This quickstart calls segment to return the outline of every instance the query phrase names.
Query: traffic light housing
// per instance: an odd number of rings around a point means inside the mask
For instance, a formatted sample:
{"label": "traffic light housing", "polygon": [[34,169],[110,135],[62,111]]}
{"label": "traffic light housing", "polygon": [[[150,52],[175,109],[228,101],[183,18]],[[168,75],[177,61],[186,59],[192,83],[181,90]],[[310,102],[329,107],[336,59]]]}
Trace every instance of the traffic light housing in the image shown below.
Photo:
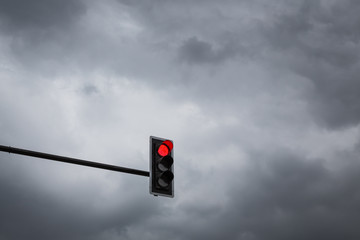
{"label": "traffic light housing", "polygon": [[170,197],[174,197],[174,168],[173,151],[173,141],[171,140],[150,136],[150,179],[149,183],[150,189],[150,194],[163,196]]}

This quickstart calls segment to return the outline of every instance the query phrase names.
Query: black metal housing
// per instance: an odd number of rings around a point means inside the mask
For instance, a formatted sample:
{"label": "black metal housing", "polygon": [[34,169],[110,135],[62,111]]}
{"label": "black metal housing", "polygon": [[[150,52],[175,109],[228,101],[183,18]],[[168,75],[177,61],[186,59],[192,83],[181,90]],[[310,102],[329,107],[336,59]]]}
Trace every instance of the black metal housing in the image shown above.
{"label": "black metal housing", "polygon": [[150,176],[149,183],[150,193],[156,196],[161,195],[159,196],[174,197],[174,172],[173,155],[174,151],[172,148],[169,155],[163,157],[159,155],[157,151],[158,149],[166,139],[150,136]]}

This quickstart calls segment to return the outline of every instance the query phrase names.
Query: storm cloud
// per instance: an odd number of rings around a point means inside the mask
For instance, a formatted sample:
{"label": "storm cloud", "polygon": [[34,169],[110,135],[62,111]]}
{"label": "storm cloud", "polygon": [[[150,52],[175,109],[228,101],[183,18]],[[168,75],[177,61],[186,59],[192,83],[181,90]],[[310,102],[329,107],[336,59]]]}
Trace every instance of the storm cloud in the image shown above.
{"label": "storm cloud", "polygon": [[359,33],[360,19],[355,13],[359,10],[360,5],[354,1],[346,1],[342,2],[334,1],[330,3],[323,1],[300,1],[301,3],[289,13],[283,13],[276,17],[272,25],[264,32],[273,49],[283,53],[283,57],[287,62],[287,66],[301,76],[311,81],[313,85],[313,90],[311,94],[310,109],[319,122],[330,128],[337,128],[358,125],[360,118],[358,106],[360,83],[357,76],[359,75],[359,43],[360,37]]}
{"label": "storm cloud", "polygon": [[46,152],[148,171],[148,140],[151,135],[174,140],[175,162],[175,199],[150,196],[147,178],[25,157],[0,152],[0,239],[179,239],[217,239],[222,238],[248,240],[279,239],[359,239],[360,233],[357,227],[359,204],[359,157],[360,89],[359,70],[360,4],[355,0],[336,1],[264,1],[114,1],[0,1],[0,144]]}

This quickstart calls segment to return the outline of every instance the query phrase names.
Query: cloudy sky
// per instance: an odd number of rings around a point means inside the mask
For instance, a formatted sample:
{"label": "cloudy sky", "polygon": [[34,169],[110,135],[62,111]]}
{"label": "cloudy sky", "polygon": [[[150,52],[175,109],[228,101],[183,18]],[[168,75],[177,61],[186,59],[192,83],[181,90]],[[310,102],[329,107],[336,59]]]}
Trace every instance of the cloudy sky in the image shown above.
{"label": "cloudy sky", "polygon": [[360,201],[360,2],[356,0],[240,0],[209,1],[121,0],[88,1],[72,0],[0,0],[0,144],[100,162],[148,171],[149,135],[174,139],[175,163],[175,198],[155,197],[149,194],[148,178],[144,177],[43,160],[0,152],[0,240],[31,239],[78,240],[146,239],[153,240],[172,239],[176,240],[221,239],[251,240],[360,239]]}

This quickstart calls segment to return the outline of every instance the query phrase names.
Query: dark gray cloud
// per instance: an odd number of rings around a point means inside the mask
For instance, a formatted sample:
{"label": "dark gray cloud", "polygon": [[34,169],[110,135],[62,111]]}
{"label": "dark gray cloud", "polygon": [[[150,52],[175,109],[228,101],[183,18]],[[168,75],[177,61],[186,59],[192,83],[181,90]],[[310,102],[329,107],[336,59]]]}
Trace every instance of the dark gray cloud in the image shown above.
{"label": "dark gray cloud", "polygon": [[0,154],[0,204],[2,211],[0,218],[0,238],[9,239],[180,239],[217,239],[222,238],[247,240],[264,239],[358,239],[359,192],[356,185],[359,180],[359,73],[359,4],[355,1],[222,1],[53,1],[18,2],[3,1],[0,10],[0,111],[1,144],[9,145],[141,169],[148,169],[148,135],[167,137],[175,141],[175,199],[156,198],[149,195],[147,179],[110,173],[73,166],[4,154]]}
{"label": "dark gray cloud", "polygon": [[[56,173],[53,175],[39,173],[38,175],[42,183],[47,183],[54,191],[44,188],[44,184],[38,184],[31,171],[39,171],[34,165],[44,160],[34,159],[25,159],[21,157],[4,153],[0,153],[1,171],[0,180],[0,191],[3,193],[0,199],[1,208],[0,225],[0,238],[5,239],[45,239],[49,238],[61,240],[66,239],[106,239],[106,231],[112,231],[121,236],[126,236],[128,226],[139,224],[157,211],[157,203],[153,201],[143,202],[142,198],[134,199],[125,206],[120,206],[120,201],[112,207],[114,208],[99,210],[98,202],[94,201],[105,186],[98,185],[96,180],[89,189],[89,183],[93,181],[89,179],[85,185],[77,185],[60,183],[56,181]],[[42,170],[52,172],[55,168],[58,173],[62,171],[66,172],[68,166],[58,165],[60,163],[49,163],[48,166],[46,162],[39,165]],[[65,190],[69,195],[58,196],[57,192]],[[105,203],[112,206],[113,200],[104,198]],[[67,174],[62,174],[62,182],[66,182]],[[93,171],[90,169],[78,168],[79,171]],[[123,195],[119,191],[118,195]]]}
{"label": "dark gray cloud", "polygon": [[[229,169],[227,180],[228,187],[223,205],[219,205],[215,208],[199,208],[195,202],[190,205],[180,207],[192,221],[176,229],[177,232],[184,228],[188,230],[181,239],[217,239],[223,237],[234,239],[307,239],[311,238],[326,239],[337,239],[342,236],[351,239],[357,239],[360,234],[356,223],[359,219],[357,212],[360,193],[357,186],[359,179],[359,160],[358,156],[343,155],[341,161],[342,168],[334,170],[325,160],[307,159],[283,149],[281,151],[272,153],[252,153],[249,161],[243,169]],[[199,221],[201,217],[205,218],[205,222]],[[214,191],[214,195],[218,194]]]}
{"label": "dark gray cloud", "polygon": [[86,85],[82,88],[82,92],[85,94],[90,95],[94,94],[99,93],[99,90],[95,87],[97,86],[91,85]]}
{"label": "dark gray cloud", "polygon": [[221,49],[215,50],[213,46],[210,43],[199,40],[195,37],[193,37],[186,40],[180,48],[179,51],[179,56],[180,60],[184,61],[191,64],[192,63],[198,64],[205,63],[216,63],[221,62],[233,56],[235,52],[230,49],[226,46],[222,47]]}
{"label": "dark gray cloud", "polygon": [[350,224],[347,219],[354,219],[353,223],[359,220],[355,209],[359,208],[357,202],[359,195],[356,185],[359,170],[358,157],[350,159],[348,158],[342,159],[348,166],[340,170],[332,171],[328,169],[324,161],[311,159],[305,161],[300,156],[284,153],[278,154],[254,154],[254,162],[242,173],[244,177],[238,182],[240,189],[235,188],[230,193],[233,197],[228,209],[234,209],[226,213],[232,225],[233,230],[236,234],[243,235],[249,234],[255,239],[306,239],[310,238],[327,239],[337,239],[341,236],[351,239],[356,239],[360,234],[355,224]]}
{"label": "dark gray cloud", "polygon": [[[141,230],[137,236],[143,237],[155,235],[157,239],[166,239],[170,236],[175,236],[175,239],[217,239],[221,237],[244,239],[306,239],[310,238],[335,239],[342,237],[349,239],[357,239],[360,235],[357,225],[360,193],[357,186],[359,180],[359,151],[339,153],[342,167],[333,169],[325,160],[305,159],[283,148],[281,151],[264,153],[252,152],[246,166],[240,169],[228,169],[226,178],[227,188],[222,203],[212,207],[201,206],[201,193],[194,195],[194,201],[183,204],[172,210],[154,203],[146,203],[140,199],[117,207],[109,212],[98,212],[92,208],[92,199],[97,197],[95,188],[87,197],[79,201],[62,201],[48,193],[34,188],[32,181],[27,181],[28,177],[14,178],[10,172],[16,172],[28,176],[22,168],[18,168],[16,162],[7,163],[9,155],[1,154],[4,171],[1,175],[1,191],[8,193],[1,198],[2,213],[1,218],[1,236],[6,239],[38,238],[69,239],[111,239],[116,236],[126,239],[134,239],[133,232],[141,224]],[[80,188],[70,199],[82,196]],[[206,178],[196,180],[207,182]],[[219,193],[214,189],[214,196]]]}
{"label": "dark gray cloud", "polygon": [[50,31],[56,29],[61,29],[70,27],[73,22],[82,14],[85,12],[85,7],[81,1],[66,0],[64,1],[49,0],[51,1],[38,0],[29,2],[18,0],[13,1],[9,0],[2,0],[0,3],[1,6],[0,11],[0,20],[1,18],[0,26],[13,33],[24,31],[29,32],[34,31],[39,34],[43,31]]}
{"label": "dark gray cloud", "polygon": [[[257,81],[253,76],[251,80],[241,78],[242,67],[250,62],[259,66],[269,65],[269,72],[277,74],[288,70],[310,82],[313,86],[307,89],[304,98],[308,102],[309,110],[317,123],[324,127],[337,129],[357,125],[360,120],[358,105],[359,99],[358,84],[359,54],[357,50],[359,46],[359,20],[358,13],[359,4],[355,1],[347,1],[343,2],[309,1],[266,3],[262,1],[234,3],[227,2],[220,5],[213,2],[208,3],[208,11],[203,11],[203,2],[175,4],[170,2],[159,5],[139,1],[128,5],[131,10],[140,22],[146,26],[154,40],[163,44],[170,57],[177,57],[182,61],[193,65],[200,65],[196,69],[192,68],[180,67],[184,75],[176,82],[200,82],[201,88],[195,91],[199,97],[227,94],[232,91],[236,92],[242,84],[250,85]],[[234,64],[231,70],[227,69],[228,75],[224,76],[223,64],[214,67],[214,63]],[[234,82],[230,90],[224,88],[220,82]],[[189,85],[185,87],[194,87],[198,84]],[[272,88],[264,84],[263,88]],[[209,75],[201,73],[209,71]],[[269,79],[270,83],[277,79]],[[201,82],[206,78],[207,82]],[[279,88],[279,94],[283,91]]]}
{"label": "dark gray cloud", "polygon": [[356,125],[360,122],[359,108],[360,84],[357,77],[359,73],[359,57],[360,23],[360,19],[357,13],[360,8],[359,2],[353,1],[331,2],[321,1],[301,1],[293,8],[284,13],[279,13],[264,32],[274,50],[280,52],[282,58],[286,60],[286,66],[298,74],[311,81],[314,86],[313,90],[310,94],[309,105],[311,111],[320,124],[330,128],[338,128]]}
{"label": "dark gray cloud", "polygon": [[[244,167],[228,169],[222,172],[224,179],[220,178],[221,174],[215,173],[217,179],[213,180],[207,175],[202,175],[194,170],[186,176],[193,181],[193,185],[196,191],[190,190],[182,192],[180,194],[192,194],[191,198],[171,210],[163,211],[163,215],[146,220],[135,238],[148,236],[152,239],[166,239],[170,237],[177,239],[218,239],[222,237],[237,239],[306,239],[310,238],[329,239],[337,239],[342,236],[351,239],[357,239],[360,234],[356,224],[359,219],[357,212],[359,208],[358,200],[360,195],[357,185],[359,178],[358,150],[339,153],[338,157],[342,159],[342,163],[331,163],[325,160],[317,159],[306,159],[291,151],[284,149],[278,149],[277,151],[263,152],[253,152],[249,154],[249,160]],[[209,205],[209,196],[220,201]],[[217,183],[224,181],[225,185],[220,184],[225,190],[217,188]],[[129,227],[129,232],[140,229],[133,225]],[[208,187],[213,191],[208,192]],[[340,168],[334,167],[339,164]],[[212,185],[207,187],[206,183]],[[206,193],[210,195],[203,196]]]}
{"label": "dark gray cloud", "polygon": [[2,0],[0,3],[0,34],[3,36],[4,44],[15,59],[18,64],[22,64],[22,67],[29,70],[29,74],[35,74],[40,71],[44,75],[48,74],[52,75],[56,74],[58,69],[71,65],[68,54],[71,53],[76,37],[73,34],[80,19],[86,12],[86,7],[82,1],[65,0],[65,1],[50,0],[50,1],[37,0],[29,2],[16,0],[14,1]]}

